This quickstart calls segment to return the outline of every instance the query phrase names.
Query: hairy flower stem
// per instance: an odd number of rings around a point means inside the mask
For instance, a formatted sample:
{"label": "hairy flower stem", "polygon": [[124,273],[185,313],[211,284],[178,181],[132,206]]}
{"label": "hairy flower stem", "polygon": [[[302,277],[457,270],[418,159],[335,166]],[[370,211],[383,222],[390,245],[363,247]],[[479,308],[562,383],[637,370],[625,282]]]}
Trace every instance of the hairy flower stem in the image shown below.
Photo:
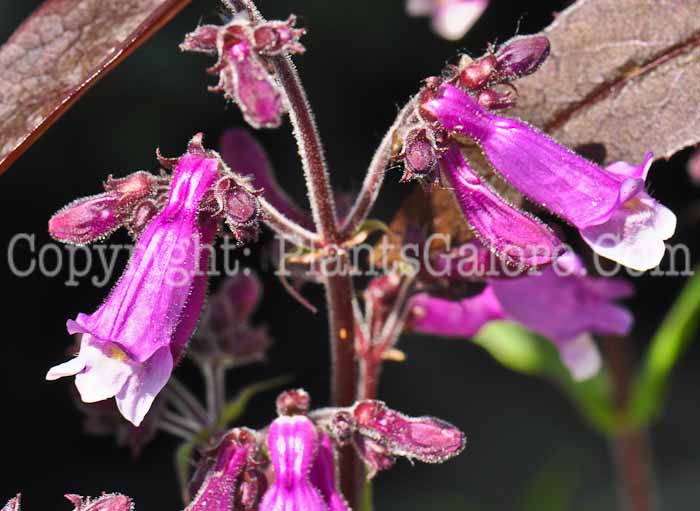
{"label": "hairy flower stem", "polygon": [[341,230],[341,236],[345,238],[352,236],[365,220],[375,203],[384,180],[387,168],[391,160],[395,131],[405,120],[407,115],[412,112],[415,105],[415,99],[411,99],[401,110],[396,119],[383,138],[372,159],[361,189],[354,203],[350,212],[344,220]]}
{"label": "hairy flower stem", "polygon": [[[610,440],[610,446],[614,459],[618,485],[618,494],[621,511],[653,511],[659,508],[655,488],[653,463],[647,431],[637,428],[631,428],[616,433]],[[605,338],[604,343],[604,348],[607,361],[610,368],[615,392],[614,398],[620,410],[626,410],[629,400],[629,390],[631,379],[629,355],[627,348],[628,344],[618,338]]]}

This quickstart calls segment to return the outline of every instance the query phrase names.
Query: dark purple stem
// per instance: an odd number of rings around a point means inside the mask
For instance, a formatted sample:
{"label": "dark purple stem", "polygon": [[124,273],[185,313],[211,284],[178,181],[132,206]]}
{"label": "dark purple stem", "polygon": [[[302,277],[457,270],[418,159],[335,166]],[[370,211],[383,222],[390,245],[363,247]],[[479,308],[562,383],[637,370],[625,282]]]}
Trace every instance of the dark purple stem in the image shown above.
{"label": "dark purple stem", "polygon": [[[323,148],[309,104],[294,64],[288,56],[280,56],[273,59],[277,76],[286,93],[290,117],[302,162],[314,222],[323,244],[335,254],[334,263],[342,268],[347,267],[347,253],[331,249],[340,245],[342,241],[337,223],[334,199],[326,165]],[[332,389],[333,403],[337,406],[351,406],[356,399],[357,375],[353,338],[354,328],[352,301],[354,294],[353,283],[349,274],[343,270],[327,276],[325,283],[330,325],[330,340],[333,363],[332,372]],[[340,469],[341,483],[344,494],[352,508],[357,509],[362,481],[359,460],[353,449],[345,449],[341,451]],[[251,0],[234,0],[234,7],[247,10],[253,19],[263,19]]]}
{"label": "dark purple stem", "polygon": [[[616,469],[620,509],[624,511],[653,511],[658,509],[652,456],[647,431],[642,429],[631,427],[616,433],[611,439],[611,449],[613,453]],[[604,347],[607,364],[610,369],[615,393],[614,398],[619,410],[624,411],[628,407],[631,376],[629,354],[627,350],[628,344],[622,339],[612,337],[604,339]]]}

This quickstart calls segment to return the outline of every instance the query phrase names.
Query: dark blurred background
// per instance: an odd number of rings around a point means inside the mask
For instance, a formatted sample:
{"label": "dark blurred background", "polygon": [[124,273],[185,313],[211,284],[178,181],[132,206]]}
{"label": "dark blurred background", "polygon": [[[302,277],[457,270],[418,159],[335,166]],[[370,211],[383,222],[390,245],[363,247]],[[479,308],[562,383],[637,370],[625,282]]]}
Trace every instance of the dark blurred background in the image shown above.
{"label": "dark blurred background", "polygon": [[[408,336],[401,342],[409,360],[386,367],[380,394],[391,406],[410,414],[431,414],[453,422],[468,434],[468,449],[456,459],[438,467],[400,462],[395,469],[379,476],[375,487],[378,510],[520,510],[555,511],[556,496],[569,486],[577,491],[573,510],[615,510],[614,480],[606,442],[583,424],[572,405],[549,383],[508,372],[470,342]],[[239,111],[205,89],[214,79],[203,72],[212,62],[208,57],[178,52],[177,45],[198,22],[217,22],[219,10],[216,0],[195,0],[180,15],[90,91],[0,179],[0,238],[5,249],[15,233],[36,233],[38,247],[49,240],[45,224],[52,213],[76,197],[97,193],[104,176],[157,168],[153,150],[159,146],[165,155],[180,155],[194,132],[205,131],[208,145],[215,146],[223,129],[243,124]],[[65,287],[67,275],[14,277],[2,257],[4,339],[0,347],[2,366],[0,377],[4,476],[0,480],[0,503],[21,489],[26,511],[68,509],[63,492],[96,495],[104,490],[124,492],[134,498],[139,510],[181,510],[172,461],[176,440],[160,435],[136,461],[110,437],[84,436],[82,418],[69,397],[70,380],[47,384],[43,379],[47,368],[63,360],[70,339],[65,330],[65,319],[94,309],[109,290],[91,287],[88,276],[76,287]],[[425,76],[436,72],[461,49],[478,56],[490,42],[541,30],[566,3],[497,0],[460,44],[444,42],[430,32],[427,20],[406,18],[403,0],[339,2],[303,0],[259,0],[267,18],[284,18],[293,11],[308,30],[306,55],[296,58],[322,131],[336,187],[351,192],[358,189],[371,154],[398,109]],[[697,509],[700,498],[700,407],[700,349],[696,342],[675,372],[665,415],[651,430],[663,509],[677,511]],[[296,384],[309,390],[318,406],[328,401],[328,353],[325,316],[312,317],[286,293],[272,275],[266,274],[266,296],[256,319],[267,323],[276,341],[269,363],[240,370],[230,377],[230,392],[244,383],[284,373],[294,374]],[[688,151],[655,165],[650,184],[655,195],[677,213],[681,222],[676,239],[697,247],[697,216],[692,220],[692,201],[700,201],[700,190],[690,185],[685,172]],[[628,303],[639,321],[628,343],[638,357],[685,280],[681,277],[635,279],[639,295]],[[294,143],[287,129],[259,133],[286,188],[301,201],[305,197]],[[41,2],[26,0],[0,2],[0,41],[6,40],[14,29]],[[258,428],[273,418],[273,391],[254,399],[243,423]],[[375,215],[387,219],[406,191],[392,172]],[[242,263],[260,269],[261,250],[258,246]],[[197,374],[186,364],[177,372],[197,388]],[[527,498],[543,486],[548,497],[534,506]],[[321,289],[308,288],[309,299],[321,305]],[[126,236],[116,235],[114,242],[126,242]],[[31,256],[19,250],[18,258]]]}

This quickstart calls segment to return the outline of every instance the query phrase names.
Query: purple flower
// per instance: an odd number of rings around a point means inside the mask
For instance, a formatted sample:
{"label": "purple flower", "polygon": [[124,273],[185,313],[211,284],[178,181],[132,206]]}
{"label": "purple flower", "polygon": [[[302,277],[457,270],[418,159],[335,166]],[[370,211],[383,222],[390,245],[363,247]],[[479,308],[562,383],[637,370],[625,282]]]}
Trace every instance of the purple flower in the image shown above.
{"label": "purple flower", "polygon": [[206,266],[208,250],[200,250],[203,244],[210,243],[216,231],[217,221],[208,217],[198,223],[199,208],[205,194],[215,182],[219,169],[219,159],[195,151],[181,157],[175,171],[168,201],[165,207],[148,225],[141,235],[127,269],[102,306],[92,315],[79,314],[75,321],[68,321],[68,332],[82,334],[80,352],[75,358],[50,370],[46,377],[49,381],[74,374],[76,385],[84,402],[95,402],[114,397],[121,414],[135,425],[140,424],[157,394],[168,381],[174,365],[180,357],[193,330],[206,293],[206,271],[198,271]]}
{"label": "purple flower", "polygon": [[278,417],[271,425],[269,429],[267,442],[275,476],[275,480],[265,494],[259,507],[259,511],[324,511],[328,509],[320,493],[311,483],[309,479],[309,474],[315,459],[319,441],[318,434],[312,421],[303,415]]}
{"label": "purple flower", "polygon": [[238,428],[228,433],[216,449],[216,459],[213,465],[209,470],[197,493],[184,511],[232,511],[239,508],[234,508],[234,500],[236,492],[240,485],[240,477],[243,473],[252,452],[255,448],[255,432],[243,428]]}
{"label": "purple flower", "polygon": [[551,230],[542,222],[510,205],[502,199],[474,173],[465,160],[457,144],[451,144],[440,160],[443,173],[453,190],[459,206],[467,220],[481,241],[507,263],[517,266],[535,266],[547,264],[557,257],[561,243]]}
{"label": "purple flower", "polygon": [[485,109],[471,96],[451,85],[442,85],[434,98],[425,102],[422,106],[424,112],[435,117],[445,129],[471,137],[482,147],[487,157],[500,174],[525,196],[576,226],[587,243],[598,253],[636,270],[646,270],[658,265],[665,250],[664,241],[674,233],[676,220],[672,212],[652,199],[644,190],[644,184],[652,159],[651,153],[639,168],[623,162],[602,168],[576,154],[522,121],[498,116]]}
{"label": "purple flower", "polygon": [[579,258],[569,251],[538,274],[509,279],[491,279],[487,288],[479,295],[458,301],[452,301],[423,294],[416,295],[412,302],[412,328],[420,332],[455,337],[472,337],[489,321],[501,319],[514,320],[551,340],[558,348],[563,362],[570,370],[573,377],[580,380],[593,376],[600,368],[600,357],[590,333],[624,335],[631,329],[633,318],[626,309],[611,302],[629,296],[633,289],[622,280],[589,277]]}
{"label": "purple flower", "polygon": [[313,485],[319,490],[327,505],[329,511],[350,511],[348,506],[343,496],[338,487],[336,469],[336,454],[332,439],[326,433],[320,433],[320,440],[317,455],[310,474],[310,479]]}
{"label": "purple flower", "polygon": [[300,53],[305,50],[298,40],[305,31],[293,28],[296,19],[292,16],[285,22],[277,21],[267,22],[258,26],[252,26],[248,21],[238,17],[225,26],[204,25],[187,35],[181,46],[181,50],[218,54],[218,61],[208,72],[219,75],[219,84],[209,90],[222,92],[226,98],[238,104],[247,122],[255,128],[274,128],[280,125],[282,116],[286,110],[281,90],[270,72],[267,57],[288,52]]}
{"label": "purple flower", "polygon": [[457,40],[463,37],[479,18],[488,6],[490,0],[408,0],[406,8],[409,15],[417,17],[422,16],[432,16],[432,25],[435,32],[442,37],[449,40]]}

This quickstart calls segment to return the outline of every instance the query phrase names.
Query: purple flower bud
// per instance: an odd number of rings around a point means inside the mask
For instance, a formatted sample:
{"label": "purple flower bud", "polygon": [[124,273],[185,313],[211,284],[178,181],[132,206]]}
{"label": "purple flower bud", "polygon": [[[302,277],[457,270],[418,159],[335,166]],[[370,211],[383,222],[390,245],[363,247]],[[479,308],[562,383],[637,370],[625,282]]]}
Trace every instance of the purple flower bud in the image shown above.
{"label": "purple flower bud", "polygon": [[380,443],[360,434],[356,434],[354,438],[354,442],[358,453],[364,462],[367,470],[367,479],[370,480],[374,478],[378,472],[390,469],[396,464],[396,457],[392,455],[387,447]]}
{"label": "purple flower bud", "polygon": [[64,495],[75,506],[73,511],[133,511],[134,507],[133,501],[126,495],[116,493],[114,494],[106,494],[94,499],[88,498],[84,498],[78,495],[72,494]]}
{"label": "purple flower bud", "polygon": [[458,79],[460,86],[472,91],[480,90],[491,82],[496,68],[496,57],[489,54],[481,58],[466,65],[461,71]]}
{"label": "purple flower bud", "polygon": [[407,136],[404,144],[403,155],[405,166],[405,173],[401,180],[405,182],[417,177],[426,177],[434,170],[437,164],[437,151],[428,137],[425,129],[419,128],[410,131]]}
{"label": "purple flower bud", "polygon": [[219,75],[219,84],[209,90],[222,92],[226,98],[238,104],[247,122],[255,128],[274,128],[280,125],[282,116],[286,109],[282,99],[282,93],[271,73],[267,56],[283,54],[288,52],[301,53],[304,49],[298,40],[305,31],[293,28],[295,19],[292,15],[286,22],[274,21],[251,27],[250,22],[237,18],[223,27],[203,26],[187,35],[180,49],[186,51],[193,51],[218,54],[218,62],[208,72]]}
{"label": "purple flower bud", "polygon": [[5,505],[0,511],[20,511],[20,508],[21,494],[17,494],[17,496],[9,500]]}
{"label": "purple flower bud", "polygon": [[518,120],[497,116],[484,108],[468,94],[450,85],[442,85],[435,98],[424,103],[421,108],[437,118],[445,129],[466,135],[478,142],[495,169],[517,189],[532,200],[575,225],[587,243],[598,253],[634,269],[643,271],[654,267],[661,261],[665,250],[664,240],[670,237],[675,230],[675,215],[644,192],[644,182],[653,158],[651,153],[639,168],[621,161],[604,169],[581,157],[532,127]]}
{"label": "purple flower bud", "polygon": [[504,43],[498,50],[496,54],[496,69],[501,80],[514,80],[526,76],[535,72],[545,61],[549,55],[550,51],[550,44],[548,38],[542,35],[528,35],[515,37]]}
{"label": "purple flower bud", "polygon": [[68,321],[68,332],[82,334],[80,351],[77,357],[50,370],[46,377],[50,380],[73,375],[83,401],[94,402],[115,397],[120,412],[136,426],[140,424],[156,396],[169,379],[173,366],[179,359],[196,323],[206,290],[206,273],[199,270],[206,267],[207,250],[201,250],[202,246],[211,242],[217,227],[215,219],[198,220],[200,203],[219,175],[219,159],[198,154],[188,153],[181,157],[175,171],[167,205],[147,226],[140,238],[125,272],[102,306],[92,315],[79,314],[75,321]]}
{"label": "purple flower bud", "polygon": [[148,202],[147,197],[154,194],[158,183],[159,179],[146,172],[137,172],[123,178],[115,179],[110,176],[104,184],[105,193],[100,194],[80,199],[66,206],[49,219],[49,231],[53,237],[61,241],[80,245],[89,243],[107,236],[123,224],[131,224],[135,209],[138,210],[141,203]]}
{"label": "purple flower bud", "polygon": [[180,46],[181,50],[186,51],[209,53],[215,53],[217,50],[217,40],[221,27],[213,25],[204,25],[198,27],[192,32],[187,34],[184,41]]}
{"label": "purple flower bud", "polygon": [[250,178],[250,186],[256,190],[261,190],[262,196],[282,213],[290,219],[309,229],[313,229],[313,223],[309,215],[300,208],[285,192],[276,180],[273,169],[266,152],[260,143],[244,129],[238,128],[228,129],[221,137],[220,144],[221,156],[227,165],[236,173]]}
{"label": "purple flower bud", "polygon": [[431,417],[424,417],[412,418],[390,409],[382,401],[366,400],[356,404],[353,411],[359,433],[385,447],[390,455],[418,459],[427,463],[440,463],[461,453],[465,445],[465,436],[460,430],[448,423]]}
{"label": "purple flower bud", "polygon": [[51,235],[56,239],[63,242],[81,245],[93,242],[108,235],[122,225],[122,217],[119,208],[119,196],[115,193],[103,193],[96,195],[79,199],[69,204],[52,216],[49,221],[48,228]]}
{"label": "purple flower bud", "polygon": [[548,264],[559,255],[561,243],[551,230],[542,222],[508,204],[486,185],[469,167],[457,145],[452,144],[441,159],[443,173],[452,187],[458,203],[465,217],[481,241],[491,250],[508,263],[518,267],[527,267]]}
{"label": "purple flower bud", "polygon": [[433,30],[442,37],[449,40],[457,40],[463,37],[482,14],[489,4],[489,0],[407,0],[407,11],[410,16],[428,16],[432,17]]}
{"label": "purple flower bud", "polygon": [[355,423],[353,415],[347,411],[341,410],[334,415],[329,425],[330,431],[331,434],[337,443],[342,446],[347,445],[352,439],[355,428]]}
{"label": "purple flower bud", "polygon": [[311,470],[310,479],[314,486],[319,490],[325,501],[328,507],[328,511],[350,511],[346,501],[338,487],[336,469],[336,455],[332,440],[327,434],[321,432],[319,446],[316,459]]}
{"label": "purple flower bud", "polygon": [[301,415],[287,417],[279,417],[270,425],[267,442],[275,476],[275,480],[265,494],[259,507],[259,511],[323,511],[327,509],[323,499],[319,492],[309,481],[309,473],[314,461],[319,440],[316,428],[312,421],[306,417]]}
{"label": "purple flower bud", "polygon": [[310,406],[310,396],[304,389],[294,389],[292,390],[284,391],[277,397],[276,404],[277,414],[280,416],[303,415],[308,413]]}
{"label": "purple flower bud", "polygon": [[480,105],[489,110],[499,110],[511,108],[515,106],[517,102],[517,95],[513,89],[508,89],[504,91],[497,91],[492,89],[488,89],[479,92],[477,95],[477,100]]}
{"label": "purple flower bud", "polygon": [[245,428],[238,428],[229,432],[222,440],[216,449],[216,460],[208,472],[197,493],[184,511],[234,511],[234,497],[239,484],[239,477],[244,469],[251,453],[255,448],[256,441],[254,432]]}
{"label": "purple flower bud", "polygon": [[278,55],[287,52],[300,54],[305,52],[305,48],[298,40],[306,33],[305,29],[298,29],[294,28],[296,21],[296,16],[290,15],[286,21],[273,21],[264,23],[256,28],[253,35],[255,46],[258,51],[267,55]]}

